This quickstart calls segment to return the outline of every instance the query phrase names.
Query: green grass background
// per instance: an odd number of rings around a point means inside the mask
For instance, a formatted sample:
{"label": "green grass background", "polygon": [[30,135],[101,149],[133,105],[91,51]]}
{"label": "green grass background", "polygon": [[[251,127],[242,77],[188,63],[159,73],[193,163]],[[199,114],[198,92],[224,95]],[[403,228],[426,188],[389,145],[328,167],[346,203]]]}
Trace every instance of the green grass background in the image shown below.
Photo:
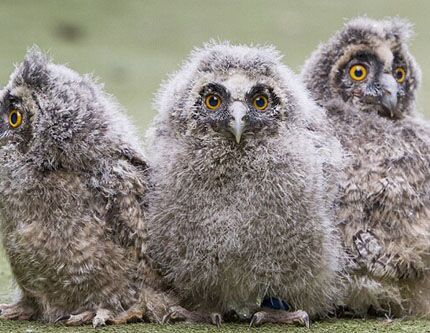
{"label": "green grass background", "polygon": [[[416,36],[412,42],[411,48],[422,68],[424,79],[419,96],[419,107],[421,112],[430,118],[430,109],[425,106],[430,104],[430,1],[334,0],[295,0],[291,1],[273,0],[170,0],[62,0],[0,0],[0,86],[5,85],[14,65],[23,59],[26,48],[35,43],[49,51],[57,62],[66,63],[79,72],[92,72],[106,84],[106,89],[118,98],[143,134],[154,113],[151,108],[152,95],[166,75],[176,69],[194,46],[198,46],[210,39],[230,40],[238,43],[275,44],[285,56],[284,62],[297,71],[304,60],[320,41],[324,41],[349,18],[365,14],[377,18],[396,15],[408,18],[415,24]],[[310,331],[324,332],[430,332],[430,321],[397,321],[388,325],[380,321],[343,320],[334,322],[315,323]],[[109,327],[100,330],[108,332],[231,332],[248,331],[245,325],[227,326],[220,330],[205,326],[156,326],[139,324],[120,327]],[[0,332],[90,332],[91,328],[66,328],[29,323],[5,322],[0,321]],[[10,301],[11,274],[4,256],[0,251],[0,302]],[[268,326],[253,331],[282,332],[301,332],[305,329]]]}

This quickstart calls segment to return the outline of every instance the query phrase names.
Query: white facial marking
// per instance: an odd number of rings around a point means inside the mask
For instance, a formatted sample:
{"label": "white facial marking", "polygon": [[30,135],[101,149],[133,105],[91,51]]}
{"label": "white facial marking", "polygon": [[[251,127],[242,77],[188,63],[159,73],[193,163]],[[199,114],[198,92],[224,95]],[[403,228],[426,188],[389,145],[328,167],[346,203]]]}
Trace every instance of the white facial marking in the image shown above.
{"label": "white facial marking", "polygon": [[238,100],[243,101],[245,96],[252,88],[256,83],[254,80],[252,80],[247,76],[242,73],[236,73],[229,76],[225,81],[221,82],[226,88],[230,93],[233,100]]}
{"label": "white facial marking", "polygon": [[380,45],[375,51],[376,55],[383,61],[384,65],[384,70],[390,72],[391,72],[392,65],[394,57],[394,56],[391,50],[388,45]]}

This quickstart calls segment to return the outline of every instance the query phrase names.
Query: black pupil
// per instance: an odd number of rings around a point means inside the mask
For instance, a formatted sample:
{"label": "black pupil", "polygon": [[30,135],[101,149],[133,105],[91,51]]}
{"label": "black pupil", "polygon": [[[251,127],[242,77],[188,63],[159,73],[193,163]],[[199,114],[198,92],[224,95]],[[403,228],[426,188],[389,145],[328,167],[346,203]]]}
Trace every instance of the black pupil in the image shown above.
{"label": "black pupil", "polygon": [[260,97],[259,97],[257,98],[256,98],[255,102],[257,106],[261,108],[265,106],[265,102],[264,98]]}
{"label": "black pupil", "polygon": [[213,95],[213,97],[212,95],[209,99],[209,105],[213,107],[217,107],[219,102],[219,101],[218,97]]}
{"label": "black pupil", "polygon": [[355,71],[355,76],[358,77],[362,77],[363,73],[363,70],[361,68],[357,68]]}
{"label": "black pupil", "polygon": [[13,113],[11,116],[11,122],[12,124],[16,124],[18,120],[18,118],[17,113]]}
{"label": "black pupil", "polygon": [[399,80],[403,78],[403,74],[401,70],[397,70],[397,79],[399,79]]}

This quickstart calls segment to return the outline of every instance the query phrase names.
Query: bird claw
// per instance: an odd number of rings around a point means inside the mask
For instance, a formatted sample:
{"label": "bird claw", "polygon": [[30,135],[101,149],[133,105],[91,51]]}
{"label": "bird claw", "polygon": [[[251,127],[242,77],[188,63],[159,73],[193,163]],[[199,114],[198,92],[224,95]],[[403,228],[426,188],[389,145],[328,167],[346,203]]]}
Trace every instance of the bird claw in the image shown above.
{"label": "bird claw", "polygon": [[98,309],[92,321],[92,324],[93,328],[96,328],[104,326],[111,320],[112,316],[112,312],[106,309]]}
{"label": "bird claw", "polygon": [[[130,309],[126,311],[119,314],[119,315],[112,319],[108,321],[111,324],[117,325],[118,324],[125,324],[133,322],[138,322],[143,321],[145,313],[143,310]],[[163,318],[162,322],[163,324],[164,316]]]}
{"label": "bird claw", "polygon": [[309,328],[310,326],[310,322],[309,315],[304,311],[287,312],[282,310],[273,310],[268,311],[261,311],[254,313],[251,319],[249,327],[254,327],[259,326],[266,323],[283,324],[297,324],[304,327]]}
{"label": "bird claw", "polygon": [[218,313],[211,313],[210,316],[212,324],[217,326],[217,328],[221,328],[222,318],[222,316]]}
{"label": "bird claw", "polygon": [[212,313],[208,315],[200,312],[189,311],[184,308],[180,306],[174,306],[169,309],[167,314],[162,318],[162,324],[179,322],[183,322],[189,324],[205,323],[209,323],[217,326],[218,328],[221,327],[222,319],[221,314],[217,313]]}
{"label": "bird claw", "polygon": [[55,323],[61,323],[65,325],[66,326],[79,326],[81,325],[93,323],[93,319],[96,318],[96,314],[92,311],[86,311],[79,314],[73,315],[65,315],[60,317],[55,320]]}
{"label": "bird claw", "polygon": [[69,319],[72,316],[70,315],[65,315],[58,317],[54,322],[54,324],[56,324]]}
{"label": "bird claw", "polygon": [[163,316],[161,323],[164,324],[166,324],[172,322],[181,321],[185,321],[187,316],[183,315],[183,310],[187,311],[181,307],[177,306],[175,306],[168,309],[168,313],[167,314]]}
{"label": "bird claw", "polygon": [[34,313],[34,311],[30,308],[22,306],[20,303],[16,303],[18,304],[1,304],[0,307],[0,319],[5,320],[29,320],[33,317]]}

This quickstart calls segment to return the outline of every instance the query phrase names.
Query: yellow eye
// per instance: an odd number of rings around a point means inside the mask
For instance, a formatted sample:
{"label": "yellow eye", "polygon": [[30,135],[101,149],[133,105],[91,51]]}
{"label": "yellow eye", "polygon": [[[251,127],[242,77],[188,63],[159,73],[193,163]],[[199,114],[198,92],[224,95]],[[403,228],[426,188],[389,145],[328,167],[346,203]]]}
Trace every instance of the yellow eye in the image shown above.
{"label": "yellow eye", "polygon": [[21,113],[17,110],[14,109],[10,111],[9,116],[9,123],[12,128],[17,128],[21,125],[22,121],[22,117]]}
{"label": "yellow eye", "polygon": [[397,67],[394,74],[395,78],[398,83],[403,83],[405,81],[406,77],[406,72],[404,68],[402,67]]}
{"label": "yellow eye", "polygon": [[362,65],[358,64],[351,67],[349,73],[351,78],[356,81],[361,81],[365,79],[367,75],[367,71],[365,67]]}
{"label": "yellow eye", "polygon": [[219,108],[221,104],[221,99],[218,95],[214,94],[210,94],[206,96],[205,100],[205,104],[207,108],[211,110],[215,110]]}
{"label": "yellow eye", "polygon": [[253,100],[253,106],[258,110],[263,111],[267,108],[268,104],[268,100],[266,96],[262,95],[257,95]]}

